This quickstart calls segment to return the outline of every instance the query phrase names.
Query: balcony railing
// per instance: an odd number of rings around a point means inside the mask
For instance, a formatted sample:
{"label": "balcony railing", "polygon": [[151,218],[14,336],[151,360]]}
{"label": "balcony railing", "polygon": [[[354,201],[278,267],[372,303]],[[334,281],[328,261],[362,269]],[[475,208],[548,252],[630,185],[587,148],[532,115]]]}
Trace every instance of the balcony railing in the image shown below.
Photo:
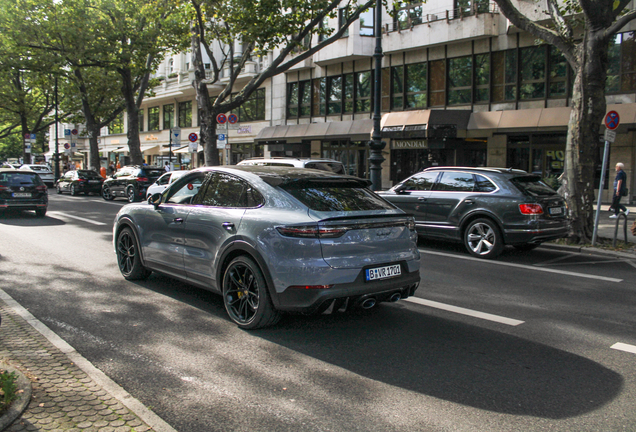
{"label": "balcony railing", "polygon": [[427,11],[428,13],[423,13],[423,5],[412,5],[398,11],[397,17],[393,22],[384,24],[384,32],[387,33],[412,29],[414,26],[422,24],[429,24],[433,22],[444,20],[448,22],[455,20],[460,20],[466,17],[489,13],[490,14],[498,14],[499,10],[497,4],[493,2],[474,2],[470,6],[451,9],[444,9],[436,11]]}

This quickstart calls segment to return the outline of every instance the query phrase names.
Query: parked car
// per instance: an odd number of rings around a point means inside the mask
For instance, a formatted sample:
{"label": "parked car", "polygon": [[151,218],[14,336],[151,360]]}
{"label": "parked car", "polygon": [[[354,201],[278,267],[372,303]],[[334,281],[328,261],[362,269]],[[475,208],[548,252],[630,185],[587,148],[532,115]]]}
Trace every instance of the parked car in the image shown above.
{"label": "parked car", "polygon": [[331,159],[306,159],[302,158],[280,157],[266,158],[257,157],[253,158],[249,158],[239,162],[237,165],[276,166],[293,167],[315,169],[341,174],[345,174],[344,166],[341,162]]}
{"label": "parked car", "polygon": [[496,168],[435,167],[426,169],[412,176],[380,195],[414,216],[419,235],[428,238],[436,238],[463,242],[469,254],[483,258],[493,258],[500,254],[505,245],[511,245],[519,249],[530,250],[547,241],[568,236],[569,224],[565,200],[553,189],[543,183],[540,177],[520,170]]}
{"label": "parked car", "polygon": [[47,211],[48,203],[48,191],[47,187],[43,182],[40,176],[31,170],[10,168],[0,168],[0,210],[12,209],[27,210],[35,210],[36,216],[40,217],[44,217]]}
{"label": "parked car", "polygon": [[95,171],[93,170],[71,170],[73,171],[68,171],[58,180],[57,187],[57,193],[60,194],[67,192],[74,196],[80,193],[88,194],[91,193],[95,193],[100,194],[104,178]]}
{"label": "parked car", "polygon": [[189,172],[189,170],[179,170],[167,172],[157,179],[157,181],[150,186],[147,190],[146,194],[146,198],[150,198],[150,196],[156,193],[161,193],[171,184],[177,179]]}
{"label": "parked car", "polygon": [[176,181],[162,194],[151,195],[150,205],[136,204],[125,206],[119,211],[113,227],[114,245],[119,268],[124,278],[132,280],[145,278],[154,270],[223,295],[225,307],[232,321],[242,328],[251,329],[271,325],[277,322],[281,312],[321,313],[331,306],[336,311],[346,306],[369,308],[382,301],[395,301],[413,295],[420,281],[417,236],[412,218],[368,189],[369,181],[351,176],[294,168],[253,166],[207,167],[194,170]]}
{"label": "parked car", "polygon": [[37,173],[41,178],[43,182],[49,186],[53,186],[55,183],[55,177],[53,173],[48,166],[39,164],[25,164],[20,167],[20,169],[29,169]]}
{"label": "parked car", "polygon": [[164,168],[155,166],[124,166],[112,176],[104,180],[101,191],[102,197],[106,200],[111,200],[117,197],[125,197],[130,203],[138,201],[145,198],[148,187],[152,184],[162,175],[166,172]]}

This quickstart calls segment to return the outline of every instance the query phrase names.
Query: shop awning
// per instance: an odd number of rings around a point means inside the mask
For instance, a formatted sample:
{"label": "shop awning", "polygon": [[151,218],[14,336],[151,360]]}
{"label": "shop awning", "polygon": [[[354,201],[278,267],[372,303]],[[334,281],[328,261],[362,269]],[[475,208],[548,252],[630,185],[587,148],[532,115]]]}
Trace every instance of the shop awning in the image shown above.
{"label": "shop awning", "polygon": [[128,153],[129,150],[127,146],[123,147],[119,147],[114,149],[107,149],[106,151],[112,152],[115,153]]}
{"label": "shop awning", "polygon": [[[140,149],[142,153],[146,153],[150,154],[150,153],[154,154],[156,149],[160,148],[158,144],[156,144],[154,145],[141,146]],[[157,154],[158,152],[158,151],[156,152]]]}
{"label": "shop awning", "polygon": [[[185,146],[173,151],[174,154],[187,154],[191,153],[189,146],[189,145]],[[203,148],[199,145],[198,144],[197,151],[203,151]]]}
{"label": "shop awning", "polygon": [[381,123],[382,136],[386,138],[428,138],[447,137],[465,137],[469,121],[472,111],[468,110],[417,110],[413,111],[393,112],[384,114]]}
{"label": "shop awning", "polygon": [[299,142],[303,140],[316,139],[329,139],[348,138],[354,140],[369,140],[373,127],[373,119],[363,119],[358,120],[339,121],[292,125],[281,125],[263,128],[256,137],[254,141],[261,141],[284,140],[294,142]]}

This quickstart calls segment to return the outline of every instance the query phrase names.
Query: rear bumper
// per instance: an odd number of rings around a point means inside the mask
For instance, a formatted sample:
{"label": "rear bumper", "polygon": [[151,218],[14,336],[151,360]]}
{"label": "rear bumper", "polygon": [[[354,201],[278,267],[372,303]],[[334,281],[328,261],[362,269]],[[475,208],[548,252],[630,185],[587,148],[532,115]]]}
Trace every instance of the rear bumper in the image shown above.
{"label": "rear bumper", "polygon": [[545,226],[537,226],[536,228],[510,229],[505,230],[506,244],[515,245],[513,244],[538,243],[563,238],[568,236],[569,232],[569,221],[560,221],[562,222],[552,224]]}
{"label": "rear bumper", "polygon": [[10,209],[27,210],[34,210],[44,208],[46,208],[48,204],[48,200],[35,200],[15,202],[8,200],[0,200],[0,210]]}
{"label": "rear bumper", "polygon": [[364,268],[353,282],[334,285],[327,289],[317,289],[289,288],[277,294],[276,308],[281,311],[296,312],[309,314],[325,310],[336,300],[336,304],[342,305],[346,300],[350,304],[359,302],[363,298],[373,297],[377,302],[388,301],[393,294],[399,293],[401,298],[412,296],[419,285],[420,279],[419,269],[412,272],[405,272],[408,268],[407,263],[402,263],[402,275],[395,278],[366,282]]}

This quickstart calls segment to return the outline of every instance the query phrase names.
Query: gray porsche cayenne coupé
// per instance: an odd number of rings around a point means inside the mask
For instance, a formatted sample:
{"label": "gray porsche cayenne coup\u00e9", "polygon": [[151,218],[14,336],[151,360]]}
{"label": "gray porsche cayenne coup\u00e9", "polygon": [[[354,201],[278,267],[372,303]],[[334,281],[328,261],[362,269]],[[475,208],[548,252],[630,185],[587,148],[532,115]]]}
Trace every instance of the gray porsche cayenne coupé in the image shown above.
{"label": "gray porsche cayenne coup\u00e9", "polygon": [[413,295],[420,282],[420,256],[416,245],[417,237],[413,218],[368,189],[369,181],[345,175],[298,168],[249,166],[199,168],[179,179],[162,193],[151,196],[147,203],[125,205],[117,215],[113,230],[114,246],[120,271],[127,280],[142,279],[156,271],[221,294],[229,317],[241,328],[252,329],[277,323],[281,312],[321,313],[331,307],[335,310],[350,306],[369,308],[382,301],[395,301]]}

